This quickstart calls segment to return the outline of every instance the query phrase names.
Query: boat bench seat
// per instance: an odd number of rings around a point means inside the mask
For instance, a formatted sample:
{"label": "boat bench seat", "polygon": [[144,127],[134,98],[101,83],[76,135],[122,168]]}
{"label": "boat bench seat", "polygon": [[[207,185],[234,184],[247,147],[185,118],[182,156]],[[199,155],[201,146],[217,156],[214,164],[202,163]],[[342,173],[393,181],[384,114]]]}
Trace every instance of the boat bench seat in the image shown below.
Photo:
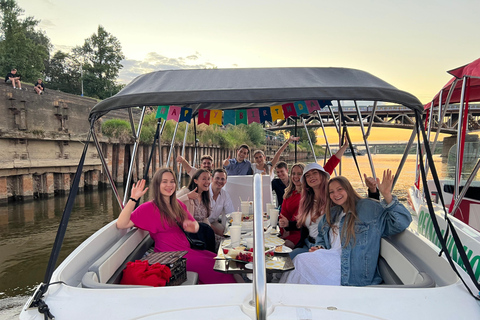
{"label": "boat bench seat", "polygon": [[418,269],[408,256],[408,252],[401,252],[388,238],[382,238],[381,243],[380,255],[378,263],[379,271],[384,281],[384,282],[378,286],[384,287],[387,286],[389,287],[408,288],[424,288],[435,287],[435,281],[430,275]]}
{"label": "boat bench seat", "polygon": [[[82,279],[82,287],[87,288],[105,288],[116,289],[121,288],[144,287],[146,286],[122,285],[120,282],[124,268],[128,262],[138,260],[142,258],[147,250],[152,247],[154,241],[146,231],[134,228],[130,230],[121,238],[103,255],[90,266]],[[187,280],[180,285],[194,285],[198,283],[198,273],[187,271]]]}

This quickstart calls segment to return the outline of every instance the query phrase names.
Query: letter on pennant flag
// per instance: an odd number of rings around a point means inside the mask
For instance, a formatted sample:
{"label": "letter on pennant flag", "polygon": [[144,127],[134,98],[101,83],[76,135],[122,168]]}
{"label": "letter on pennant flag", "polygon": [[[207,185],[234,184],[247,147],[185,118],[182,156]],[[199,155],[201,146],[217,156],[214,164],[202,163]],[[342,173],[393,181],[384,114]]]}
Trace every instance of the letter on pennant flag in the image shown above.
{"label": "letter on pennant flag", "polygon": [[179,122],[184,121],[188,123],[192,122],[191,121],[192,115],[193,110],[190,108],[182,107],[180,113],[180,115]]}
{"label": "letter on pennant flag", "polygon": [[308,100],[304,102],[306,103],[308,110],[308,112],[311,113],[316,110],[320,110],[320,106],[317,100]]}
{"label": "letter on pennant flag", "polygon": [[269,107],[261,107],[263,108],[259,108],[260,123],[264,123],[266,121],[272,122],[271,108]]}
{"label": "letter on pennant flag", "polygon": [[223,124],[226,125],[228,124],[235,125],[235,121],[236,115],[235,110],[224,110],[223,114],[224,118]]}
{"label": "letter on pennant flag", "polygon": [[274,106],[270,107],[271,112],[272,122],[278,120],[284,120],[285,118],[282,107],[281,105],[276,105],[278,106]]}
{"label": "letter on pennant flag", "polygon": [[204,123],[208,125],[210,124],[210,110],[206,109],[199,109],[198,120],[198,124],[200,124]]}
{"label": "letter on pennant flag", "polygon": [[284,114],[285,118],[287,118],[291,116],[293,117],[297,116],[294,105],[293,103],[286,103],[288,104],[283,104],[282,107]]}
{"label": "letter on pennant flag", "polygon": [[294,102],[295,108],[297,115],[305,114],[309,114],[305,101],[296,101],[298,102]]}
{"label": "letter on pennant flag", "polygon": [[253,109],[248,109],[247,113],[248,115],[248,124],[250,124],[254,122],[259,123],[260,123],[259,110],[258,108],[251,108]]}
{"label": "letter on pennant flag", "polygon": [[167,120],[169,108],[169,106],[158,106],[157,109],[156,118],[163,118],[161,119]]}
{"label": "letter on pennant flag", "polygon": [[222,125],[222,115],[223,115],[221,110],[211,110],[210,113],[210,122],[211,126],[213,124]]}
{"label": "letter on pennant flag", "polygon": [[177,122],[179,122],[180,113],[181,109],[181,107],[172,105],[169,109],[167,120],[173,120]]}
{"label": "letter on pennant flag", "polygon": [[245,109],[241,109],[243,110],[236,110],[236,125],[243,124],[247,125],[248,123],[247,118],[247,114]]}

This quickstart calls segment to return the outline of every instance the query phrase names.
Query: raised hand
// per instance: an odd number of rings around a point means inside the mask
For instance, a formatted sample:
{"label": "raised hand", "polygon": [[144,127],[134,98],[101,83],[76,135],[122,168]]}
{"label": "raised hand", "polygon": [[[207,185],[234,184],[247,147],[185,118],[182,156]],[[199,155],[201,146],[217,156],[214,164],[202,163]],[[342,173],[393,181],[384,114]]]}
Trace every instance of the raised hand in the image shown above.
{"label": "raised hand", "polygon": [[365,183],[371,193],[375,193],[377,190],[377,184],[376,180],[372,177],[367,177],[367,176],[364,172],[364,177]]}
{"label": "raised hand", "polygon": [[289,140],[289,142],[298,142],[300,138],[301,137],[290,137]]}
{"label": "raised hand", "polygon": [[192,200],[196,200],[194,199],[200,200],[200,195],[201,194],[197,193],[197,186],[196,188],[187,194],[188,198]]}
{"label": "raised hand", "polygon": [[230,161],[230,155],[228,158],[223,161],[223,165],[224,167],[229,165],[230,164],[229,159]]}
{"label": "raised hand", "polygon": [[138,183],[133,184],[131,192],[131,197],[137,200],[139,199],[147,192],[148,188],[149,187],[145,188],[146,181],[143,179],[137,182]]}
{"label": "raised hand", "polygon": [[183,163],[183,161],[186,161],[182,156],[178,155],[176,159],[177,162],[179,163]]}
{"label": "raised hand", "polygon": [[394,177],[395,177],[392,173],[390,169],[388,169],[384,171],[382,181],[381,183],[378,177],[377,180],[377,185],[380,192],[383,196],[387,204],[391,203],[392,199],[391,190],[393,185]]}

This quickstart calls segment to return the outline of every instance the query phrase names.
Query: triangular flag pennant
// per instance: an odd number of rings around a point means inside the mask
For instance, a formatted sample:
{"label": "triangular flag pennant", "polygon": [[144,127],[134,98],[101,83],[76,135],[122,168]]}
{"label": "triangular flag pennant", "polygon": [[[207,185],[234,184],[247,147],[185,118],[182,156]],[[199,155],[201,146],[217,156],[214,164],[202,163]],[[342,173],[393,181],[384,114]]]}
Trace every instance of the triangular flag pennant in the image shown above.
{"label": "triangular flag pennant", "polygon": [[170,106],[168,113],[167,120],[173,120],[177,122],[178,122],[180,117],[181,107],[177,106]]}
{"label": "triangular flag pennant", "polygon": [[294,105],[293,103],[286,103],[288,104],[283,104],[282,107],[284,114],[285,118],[287,118],[291,116],[295,117],[296,116],[297,116]]}
{"label": "triangular flag pennant", "polygon": [[235,125],[235,121],[236,115],[235,110],[225,110],[223,113],[223,114],[224,119],[223,124],[226,125],[228,124]]}
{"label": "triangular flag pennant", "polygon": [[191,121],[192,115],[193,110],[190,108],[182,107],[181,110],[179,121],[179,122],[184,121],[188,123],[192,122]]}
{"label": "triangular flag pennant", "polygon": [[247,113],[248,115],[248,124],[250,124],[254,122],[259,123],[260,123],[259,109],[257,108],[251,108],[253,109],[248,109]]}
{"label": "triangular flag pennant", "polygon": [[278,106],[274,106],[270,107],[271,112],[272,122],[278,120],[284,120],[285,118],[284,113],[283,115],[283,110],[281,105],[276,105]]}
{"label": "triangular flag pennant", "polygon": [[306,104],[305,101],[296,101],[298,102],[294,102],[295,109],[298,116],[302,114],[309,114],[308,109]]}
{"label": "triangular flag pennant", "polygon": [[308,112],[311,113],[316,110],[320,110],[320,106],[317,100],[308,100],[304,102],[306,103],[308,110]]}
{"label": "triangular flag pennant", "polygon": [[247,119],[247,115],[246,110],[242,109],[243,110],[236,110],[236,125],[243,124],[247,125],[248,124]]}
{"label": "triangular flag pennant", "polygon": [[272,122],[272,118],[271,111],[270,107],[261,107],[263,108],[259,108],[260,123],[263,123],[267,121]]}
{"label": "triangular flag pennant", "polygon": [[168,113],[169,109],[169,106],[158,106],[157,108],[156,119],[161,118],[165,120],[167,120]]}
{"label": "triangular flag pennant", "polygon": [[203,123],[209,125],[210,123],[210,110],[206,109],[199,109],[198,118],[198,124],[202,124]]}
{"label": "triangular flag pennant", "polygon": [[330,105],[331,107],[332,103],[331,100],[318,100],[320,107],[323,108],[326,106]]}
{"label": "triangular flag pennant", "polygon": [[213,124],[222,125],[222,111],[220,110],[211,110],[210,113],[210,124]]}

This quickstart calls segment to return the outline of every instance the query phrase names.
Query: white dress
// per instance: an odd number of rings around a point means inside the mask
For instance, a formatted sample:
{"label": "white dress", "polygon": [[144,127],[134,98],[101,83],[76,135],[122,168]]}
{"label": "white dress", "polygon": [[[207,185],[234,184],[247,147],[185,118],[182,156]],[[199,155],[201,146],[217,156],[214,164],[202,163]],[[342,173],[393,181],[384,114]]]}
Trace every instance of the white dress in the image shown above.
{"label": "white dress", "polygon": [[294,270],[283,275],[280,281],[282,283],[311,284],[326,285],[341,285],[341,243],[338,228],[340,219],[346,214],[342,213],[339,217],[334,226],[329,232],[329,236],[331,240],[331,249],[319,249],[313,252],[304,253],[297,255],[293,261],[295,268]]}
{"label": "white dress", "polygon": [[[258,173],[262,175],[267,175],[266,171],[257,168],[257,164],[256,163],[252,163],[251,165],[253,173],[254,174]],[[265,165],[267,166],[269,170],[269,174],[268,174],[273,180],[273,175],[274,173],[271,166],[269,165]]]}

